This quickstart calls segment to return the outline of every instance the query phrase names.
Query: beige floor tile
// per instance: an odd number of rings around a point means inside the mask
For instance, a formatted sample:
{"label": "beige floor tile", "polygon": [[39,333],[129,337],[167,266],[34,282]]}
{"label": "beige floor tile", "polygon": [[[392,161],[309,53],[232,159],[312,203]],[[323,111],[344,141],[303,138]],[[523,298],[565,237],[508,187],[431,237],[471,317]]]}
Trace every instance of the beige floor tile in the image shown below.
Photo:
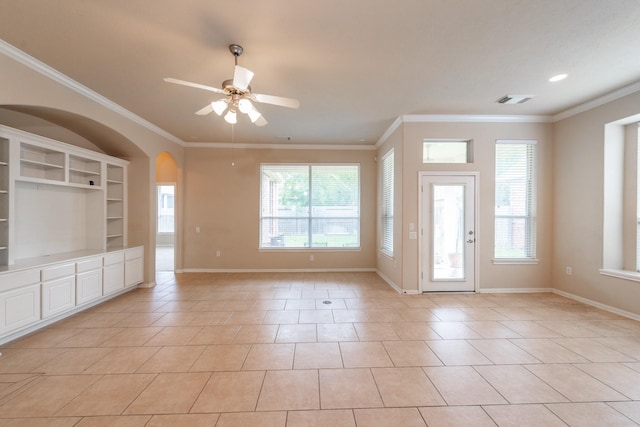
{"label": "beige floor tile", "polygon": [[2,426],[5,427],[72,427],[77,425],[81,421],[81,417],[65,417],[61,418],[28,418],[6,419],[2,420]]}
{"label": "beige floor tile", "polygon": [[[500,321],[501,324],[514,331],[524,338],[532,339],[539,338],[558,338],[562,336],[553,330],[546,328],[533,321]],[[540,321],[545,319],[536,319]]]}
{"label": "beige floor tile", "polygon": [[242,369],[245,370],[257,370],[261,371],[268,370],[292,369],[295,349],[295,344],[254,344],[248,354]]}
{"label": "beige floor tile", "polygon": [[[196,399],[202,391],[210,376],[210,373],[163,373],[157,375],[150,385],[134,400],[126,410],[124,414],[168,414],[187,413],[190,409]],[[179,392],[177,392],[176,387],[179,383]]]}
{"label": "beige floor tile", "polygon": [[343,366],[341,353],[338,343],[299,343],[295,345],[294,362],[294,369],[310,369],[333,368],[342,368]]}
{"label": "beige floor tile", "polygon": [[358,427],[383,427],[392,426],[415,427],[427,427],[417,408],[385,408],[383,409],[355,409],[354,413]]}
{"label": "beige floor tile", "polygon": [[512,339],[511,342],[544,363],[583,363],[588,362],[588,360],[564,347],[556,343],[549,339]]}
{"label": "beige floor tile", "polygon": [[103,374],[114,374],[133,373],[152,357],[160,348],[158,347],[119,347],[113,349],[102,358],[85,369],[84,373]]}
{"label": "beige floor tile", "polygon": [[26,349],[18,348],[6,348],[1,350],[0,374],[13,373],[23,373],[32,372],[38,367],[58,357],[68,349],[48,348],[30,348]]}
{"label": "beige floor tile", "polygon": [[146,342],[145,345],[152,346],[175,346],[186,345],[197,333],[201,331],[202,327],[196,326],[198,327],[166,327]]}
{"label": "beige floor tile", "polygon": [[358,335],[359,341],[384,341],[399,340],[400,338],[393,328],[391,323],[353,323],[354,327]]}
{"label": "beige floor tile", "polygon": [[142,365],[138,368],[137,372],[144,373],[177,372],[187,372],[206,348],[205,346],[170,346],[163,347],[155,353]]}
{"label": "beige floor tile", "polygon": [[258,401],[256,411],[299,410],[307,410],[320,409],[319,394],[318,370],[286,370],[284,371],[268,371],[265,377]]}
{"label": "beige floor tile", "polygon": [[636,360],[640,360],[640,336],[636,336],[632,337],[619,337],[599,338],[593,339],[597,342],[609,348],[614,349],[622,353],[635,359]]}
{"label": "beige floor tile", "polygon": [[96,347],[123,330],[123,328],[92,328],[90,329],[82,329],[76,334],[63,341],[61,341],[54,346],[58,347],[63,347],[67,348],[78,347]]}
{"label": "beige floor tile", "polygon": [[475,369],[484,378],[506,399],[513,404],[567,402],[566,398],[530,372],[526,368],[516,365],[505,365],[503,366],[476,366]]}
{"label": "beige floor tile", "polygon": [[480,321],[493,321],[510,320],[507,318],[493,309],[494,308],[488,307],[463,307],[459,309],[466,314],[468,319],[473,322]]}
{"label": "beige floor tile", "polygon": [[557,343],[592,362],[633,362],[635,359],[608,347],[590,338],[561,338],[552,340]]}
{"label": "beige floor tile", "polygon": [[485,339],[481,340],[469,340],[468,343],[474,347],[492,362],[495,364],[525,364],[540,363],[540,361],[506,339]]}
{"label": "beige floor tile", "polygon": [[310,411],[289,411],[287,417],[287,427],[356,427],[354,416],[352,410],[312,410]]}
{"label": "beige floor tile", "polygon": [[144,427],[211,427],[215,425],[219,417],[219,414],[179,414],[175,415],[154,415]]}
{"label": "beige floor tile", "polygon": [[517,338],[522,338],[519,334],[496,321],[472,321],[463,323],[483,338],[490,339]]}
{"label": "beige floor tile", "polygon": [[93,375],[65,375],[63,376],[47,376],[38,381],[29,384],[26,390],[7,402],[0,406],[0,418],[27,417],[50,417],[98,380],[101,376]]}
{"label": "beige floor tile", "polygon": [[591,337],[601,337],[601,334],[580,326],[580,323],[575,321],[542,320],[535,322],[540,325],[557,333],[564,337],[586,338]]}
{"label": "beige floor tile", "polygon": [[199,313],[193,312],[168,312],[154,322],[151,326],[178,327],[185,327],[189,325],[197,315]]}
{"label": "beige floor tile", "polygon": [[191,413],[205,413],[238,412],[255,411],[256,406],[265,375],[265,371],[252,371],[250,372],[217,372],[212,374],[210,379],[202,391],[191,409]]}
{"label": "beige floor tile", "polygon": [[151,417],[150,415],[130,415],[128,416],[110,416],[88,417],[83,418],[79,423],[74,426],[75,427],[141,427],[145,426]]}
{"label": "beige floor tile", "polygon": [[369,322],[370,320],[366,312],[363,310],[352,309],[344,310],[336,309],[338,310],[333,310],[333,317],[335,323],[354,323],[358,322],[361,323],[365,322]]}
{"label": "beige floor tile", "polygon": [[314,309],[316,310],[300,310],[299,323],[304,324],[314,323],[312,324],[320,323],[334,323],[334,320],[332,311],[327,309],[321,310]]}
{"label": "beige floor tile", "polygon": [[441,320],[430,310],[426,308],[406,308],[398,311],[401,316],[408,322],[416,322],[437,321]]}
{"label": "beige floor tile", "polygon": [[627,398],[586,373],[571,365],[565,364],[546,364],[544,365],[528,365],[526,368],[566,397],[572,402],[613,401],[627,400]]}
{"label": "beige floor tile", "polygon": [[142,328],[130,327],[125,329],[103,342],[100,346],[113,347],[121,346],[125,347],[140,346],[144,344],[164,329],[161,327],[144,327]]}
{"label": "beige floor tile", "polygon": [[404,318],[402,316],[397,310],[391,309],[377,309],[375,310],[364,310],[367,316],[369,322],[379,323],[396,322],[403,322]]}
{"label": "beige floor tile", "polygon": [[254,427],[285,427],[287,420],[287,412],[252,412],[248,413],[225,413],[221,414],[216,427],[245,427],[249,426]]}
{"label": "beige floor tile", "polygon": [[427,367],[423,368],[427,375],[448,405],[478,405],[507,404],[508,402],[483,378],[471,367],[466,366],[462,367]]}
{"label": "beige floor tile", "polygon": [[443,364],[440,360],[423,341],[390,341],[383,344],[395,367],[441,366]]}
{"label": "beige floor tile", "polygon": [[531,405],[506,405],[484,406],[483,408],[500,427],[520,427],[524,425],[554,427],[566,427],[566,424],[552,412],[543,405],[529,404]]}
{"label": "beige floor tile", "polygon": [[205,326],[224,325],[230,318],[232,313],[229,311],[207,311],[205,312],[200,312],[196,314],[193,319],[189,322],[189,326]]}
{"label": "beige floor tile", "polygon": [[334,324],[317,324],[317,336],[318,342],[328,342],[351,341],[358,341],[358,337],[352,323],[336,323]]}
{"label": "beige floor tile", "polygon": [[445,307],[436,307],[431,309],[431,311],[437,318],[436,320],[443,322],[458,322],[471,320],[470,316],[463,311],[459,308]]}
{"label": "beige floor tile", "polygon": [[295,299],[288,299],[285,306],[285,310],[314,310],[316,306],[315,303],[315,299],[308,299],[310,298],[303,299],[297,298]]}
{"label": "beige floor tile", "polygon": [[246,344],[269,343],[274,343],[279,327],[278,325],[243,325],[238,331],[232,342],[235,344]]}
{"label": "beige floor tile", "polygon": [[631,399],[636,400],[640,400],[640,372],[635,371],[622,364],[612,363],[590,363],[588,364],[578,364],[574,366],[583,371]]}
{"label": "beige floor tile", "polygon": [[286,324],[284,325],[280,325],[276,338],[277,343],[317,342],[316,324]]}
{"label": "beige floor tile", "polygon": [[329,298],[327,299],[316,299],[315,302],[317,310],[326,310],[343,309],[347,309],[344,299],[340,298]]}
{"label": "beige floor tile", "polygon": [[462,322],[456,322],[448,321],[446,322],[428,322],[428,324],[442,339],[449,340],[474,339],[480,339],[483,337],[477,333]]}
{"label": "beige floor tile", "polygon": [[70,338],[81,331],[79,329],[51,328],[48,328],[31,334],[12,342],[7,345],[8,348],[48,348],[56,346],[58,343]]}
{"label": "beige floor tile", "polygon": [[268,311],[264,311],[257,310],[255,311],[234,311],[227,321],[226,325],[257,325],[262,324],[267,312]]}
{"label": "beige floor tile", "polygon": [[155,379],[155,375],[151,374],[128,374],[124,375],[108,375],[104,376],[87,388],[78,396],[56,413],[60,416],[87,416],[110,415],[120,415],[135,398]]}
{"label": "beige floor tile", "polygon": [[496,427],[496,425],[487,414],[480,406],[449,406],[445,407],[433,407],[419,408],[420,412],[429,427],[458,427],[462,426],[485,427]]}
{"label": "beige floor tile", "polygon": [[430,348],[444,364],[449,366],[466,365],[482,365],[493,363],[479,351],[465,340],[442,340],[438,341],[427,341],[427,344]]}
{"label": "beige floor tile", "polygon": [[372,375],[369,369],[324,369],[319,371],[320,385],[320,399],[322,409],[365,408],[382,407],[383,403]]}
{"label": "beige floor tile", "polygon": [[615,409],[635,422],[640,424],[640,401],[633,401],[631,402],[608,402],[608,405]]}
{"label": "beige floor tile", "polygon": [[222,325],[213,325],[211,326],[204,326],[188,343],[192,345],[227,344],[232,343],[241,327],[237,325],[224,326]]}
{"label": "beige floor tile", "polygon": [[248,344],[231,344],[227,345],[216,345],[208,346],[200,355],[190,369],[191,372],[237,371],[241,370],[251,346]]}
{"label": "beige floor tile", "polygon": [[114,327],[148,327],[165,315],[165,313],[144,312],[146,313],[131,313],[121,320],[113,324]]}
{"label": "beige floor tile", "polygon": [[390,407],[433,406],[440,406],[446,404],[436,389],[427,377],[423,370],[417,367],[410,368],[373,368],[372,372],[385,406]]}
{"label": "beige floor tile", "polygon": [[268,311],[263,321],[263,324],[296,324],[299,322],[300,312],[299,310],[283,310],[279,311]]}
{"label": "beige floor tile", "polygon": [[545,405],[566,423],[571,426],[590,427],[613,426],[619,427],[634,426],[638,425],[605,403],[597,402],[599,403],[579,403],[553,404]]}
{"label": "beige floor tile", "polygon": [[390,324],[394,331],[401,340],[438,340],[442,338],[425,322],[398,322]]}
{"label": "beige floor tile", "polygon": [[392,367],[393,364],[381,342],[341,342],[339,345],[341,350],[343,362],[345,368],[378,367]]}
{"label": "beige floor tile", "polygon": [[106,348],[71,348],[56,358],[41,365],[36,368],[37,371],[50,375],[77,374],[81,374],[90,366],[110,353],[112,349]]}

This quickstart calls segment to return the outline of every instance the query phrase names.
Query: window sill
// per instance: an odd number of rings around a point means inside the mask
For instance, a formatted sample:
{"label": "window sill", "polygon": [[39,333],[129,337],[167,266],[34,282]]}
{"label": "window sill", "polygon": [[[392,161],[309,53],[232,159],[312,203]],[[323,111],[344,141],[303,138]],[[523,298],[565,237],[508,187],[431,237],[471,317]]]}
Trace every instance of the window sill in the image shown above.
{"label": "window sill", "polygon": [[393,256],[393,255],[379,249],[378,254],[388,259],[389,260],[393,261],[396,259]]}
{"label": "window sill", "polygon": [[536,265],[539,263],[539,259],[517,259],[505,258],[495,259],[494,257],[493,261],[492,261],[494,265]]}
{"label": "window sill", "polygon": [[640,272],[625,270],[604,269],[600,269],[599,272],[602,275],[619,278],[633,281],[640,282]]}
{"label": "window sill", "polygon": [[361,247],[333,247],[335,248],[327,247],[305,247],[301,248],[297,247],[265,247],[263,248],[258,248],[259,252],[320,252],[357,252],[361,251]]}

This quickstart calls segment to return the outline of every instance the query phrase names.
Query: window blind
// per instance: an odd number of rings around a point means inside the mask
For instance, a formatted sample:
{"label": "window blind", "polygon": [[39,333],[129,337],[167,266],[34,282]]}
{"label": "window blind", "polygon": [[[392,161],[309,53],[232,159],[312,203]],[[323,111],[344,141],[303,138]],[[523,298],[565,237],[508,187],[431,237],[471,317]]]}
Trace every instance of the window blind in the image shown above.
{"label": "window blind", "polygon": [[495,195],[495,258],[514,259],[532,259],[536,257],[536,231],[535,164],[536,160],[535,151],[536,145],[535,141],[497,141],[496,146]]}
{"label": "window blind", "polygon": [[394,212],[394,152],[392,148],[384,157],[382,161],[382,204],[381,227],[381,238],[380,247],[382,252],[393,257],[393,234]]}

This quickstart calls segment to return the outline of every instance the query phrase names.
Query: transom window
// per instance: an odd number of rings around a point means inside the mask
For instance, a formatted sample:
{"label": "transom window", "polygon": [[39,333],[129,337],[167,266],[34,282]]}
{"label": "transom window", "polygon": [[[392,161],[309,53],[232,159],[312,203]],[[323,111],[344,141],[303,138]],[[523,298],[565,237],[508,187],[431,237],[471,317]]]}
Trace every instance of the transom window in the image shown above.
{"label": "transom window", "polygon": [[425,139],[423,142],[423,163],[472,163],[471,142],[469,141],[451,140],[429,140]]}
{"label": "transom window", "polygon": [[356,164],[293,164],[262,164],[261,172],[260,248],[360,248],[360,166]]}

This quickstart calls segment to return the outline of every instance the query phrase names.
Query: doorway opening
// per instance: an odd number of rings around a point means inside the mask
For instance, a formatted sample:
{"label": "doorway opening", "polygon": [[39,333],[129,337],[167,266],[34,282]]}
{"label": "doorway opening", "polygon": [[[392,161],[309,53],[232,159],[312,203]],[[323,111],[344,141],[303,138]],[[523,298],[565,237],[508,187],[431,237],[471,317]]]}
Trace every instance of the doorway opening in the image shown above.
{"label": "doorway opening", "polygon": [[157,212],[156,249],[156,271],[174,271],[175,267],[175,183],[164,183],[157,185]]}

